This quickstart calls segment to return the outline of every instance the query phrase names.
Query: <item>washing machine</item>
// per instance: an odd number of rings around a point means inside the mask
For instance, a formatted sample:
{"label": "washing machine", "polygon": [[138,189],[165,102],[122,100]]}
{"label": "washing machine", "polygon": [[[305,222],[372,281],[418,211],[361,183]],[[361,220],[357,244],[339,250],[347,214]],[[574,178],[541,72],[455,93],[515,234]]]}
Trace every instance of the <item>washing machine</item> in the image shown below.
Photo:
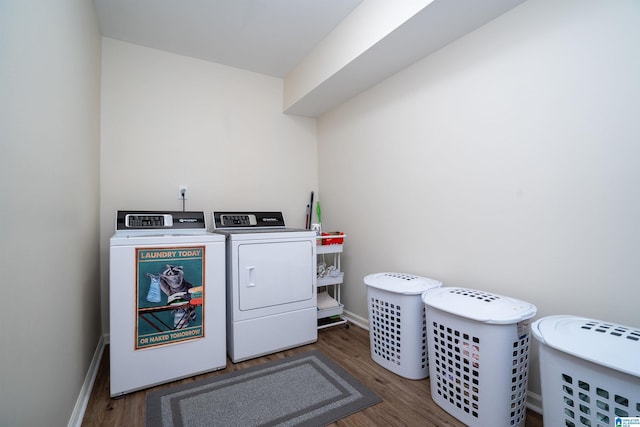
{"label": "washing machine", "polygon": [[110,272],[109,295],[110,309],[110,396],[114,397],[159,384],[226,367],[225,286],[225,236],[208,232],[204,212],[117,211],[115,233],[110,240]]}
{"label": "washing machine", "polygon": [[285,227],[283,212],[212,212],[214,232],[222,235],[226,238],[227,328],[227,352],[233,363],[299,346],[317,341],[316,242],[315,231]]}

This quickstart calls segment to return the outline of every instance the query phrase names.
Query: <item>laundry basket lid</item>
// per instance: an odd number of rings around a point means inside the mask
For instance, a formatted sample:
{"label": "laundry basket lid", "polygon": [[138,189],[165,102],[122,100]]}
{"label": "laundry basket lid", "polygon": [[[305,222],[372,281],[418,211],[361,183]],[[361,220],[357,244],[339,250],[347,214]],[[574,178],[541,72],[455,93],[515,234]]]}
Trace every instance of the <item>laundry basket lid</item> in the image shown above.
{"label": "laundry basket lid", "polygon": [[367,275],[364,279],[366,285],[379,289],[395,293],[408,295],[421,294],[430,289],[442,286],[442,282],[428,278],[404,273],[385,272]]}
{"label": "laundry basket lid", "polygon": [[635,376],[640,378],[640,329],[625,326],[597,320],[567,315],[556,315],[542,318],[532,323],[532,334],[542,343],[557,350],[567,353],[584,360]]}
{"label": "laundry basket lid", "polygon": [[425,305],[456,315],[485,323],[498,324],[507,324],[519,322],[534,317],[538,309],[532,304],[512,298],[479,290],[454,287],[443,287],[424,292],[422,298]]}

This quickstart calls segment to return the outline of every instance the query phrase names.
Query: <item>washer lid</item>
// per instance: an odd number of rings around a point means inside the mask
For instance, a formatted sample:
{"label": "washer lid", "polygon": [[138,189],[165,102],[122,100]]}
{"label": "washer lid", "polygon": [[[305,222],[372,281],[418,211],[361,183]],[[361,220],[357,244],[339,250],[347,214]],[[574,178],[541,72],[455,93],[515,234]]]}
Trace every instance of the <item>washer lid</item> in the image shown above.
{"label": "washer lid", "polygon": [[446,312],[481,322],[495,324],[507,324],[514,323],[534,317],[538,309],[532,304],[512,298],[473,289],[450,287],[444,287],[427,291],[422,296],[423,301],[426,305]]}
{"label": "washer lid", "polygon": [[408,295],[415,294],[421,294],[430,289],[442,286],[442,282],[432,279],[409,274],[389,272],[385,272],[367,275],[364,279],[366,285],[379,289],[395,293]]}
{"label": "washer lid", "polygon": [[555,349],[603,366],[635,376],[640,378],[640,329],[632,328],[625,326],[597,320],[567,315],[557,315],[542,318],[532,323],[532,333],[540,342]]}

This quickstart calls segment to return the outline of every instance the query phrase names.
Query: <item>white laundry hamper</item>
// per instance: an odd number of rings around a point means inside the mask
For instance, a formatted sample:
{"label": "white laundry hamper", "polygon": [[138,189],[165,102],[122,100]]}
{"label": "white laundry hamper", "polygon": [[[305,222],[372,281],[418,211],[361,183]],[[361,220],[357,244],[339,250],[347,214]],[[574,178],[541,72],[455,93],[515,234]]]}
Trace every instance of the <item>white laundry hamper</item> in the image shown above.
{"label": "white laundry hamper", "polygon": [[472,289],[453,287],[443,287],[425,292],[422,297],[426,307],[427,330],[430,364],[431,397],[440,407],[465,424],[476,427],[521,427],[525,425],[530,343],[529,319],[536,315],[537,308],[529,303],[500,295]]}
{"label": "white laundry hamper", "polygon": [[421,298],[422,293],[430,289],[442,286],[442,282],[436,280],[404,273],[385,272],[372,274],[365,277],[364,281],[367,286],[367,291],[371,356],[374,361],[389,370],[403,377],[410,379],[424,379],[429,375],[424,305]]}
{"label": "white laundry hamper", "polygon": [[640,427],[640,329],[587,318],[564,315],[541,318],[532,324],[532,333],[539,342],[539,360],[541,376],[543,415],[544,425],[573,427],[584,426],[599,427],[625,425],[622,418],[637,418],[637,423]]}

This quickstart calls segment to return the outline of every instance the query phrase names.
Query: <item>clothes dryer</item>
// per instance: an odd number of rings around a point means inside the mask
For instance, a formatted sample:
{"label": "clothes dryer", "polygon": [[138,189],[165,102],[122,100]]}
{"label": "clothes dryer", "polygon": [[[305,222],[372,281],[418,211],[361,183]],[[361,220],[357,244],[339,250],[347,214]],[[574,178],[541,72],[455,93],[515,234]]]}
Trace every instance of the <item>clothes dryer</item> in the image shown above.
{"label": "clothes dryer", "polygon": [[224,236],[207,232],[204,212],[118,211],[116,215],[116,231],[110,242],[110,396],[115,397],[144,388],[205,372],[224,368],[226,364],[225,291],[225,243]]}
{"label": "clothes dryer", "polygon": [[233,363],[317,341],[316,243],[315,231],[289,228],[285,227],[282,212],[213,212],[214,232],[226,236],[227,284],[227,352]]}

